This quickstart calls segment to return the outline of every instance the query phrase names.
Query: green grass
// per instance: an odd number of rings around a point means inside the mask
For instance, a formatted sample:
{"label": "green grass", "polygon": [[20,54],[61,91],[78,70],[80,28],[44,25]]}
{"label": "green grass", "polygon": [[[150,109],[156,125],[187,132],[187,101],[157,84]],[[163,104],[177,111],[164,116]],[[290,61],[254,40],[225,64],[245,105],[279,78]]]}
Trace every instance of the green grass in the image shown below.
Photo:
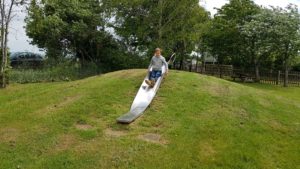
{"label": "green grass", "polygon": [[[116,118],[127,112],[145,74],[145,70],[130,70],[111,73],[78,81],[69,82],[31,84],[22,85],[14,83],[4,90],[0,90],[0,169],[22,168],[27,169],[82,169],[105,168],[162,168],[245,169],[300,169],[300,88],[283,88],[274,86],[255,84],[244,85],[198,74],[172,71],[163,84],[155,100],[143,116],[131,125],[124,125],[116,124]],[[152,133],[155,137],[148,141],[143,137]]]}

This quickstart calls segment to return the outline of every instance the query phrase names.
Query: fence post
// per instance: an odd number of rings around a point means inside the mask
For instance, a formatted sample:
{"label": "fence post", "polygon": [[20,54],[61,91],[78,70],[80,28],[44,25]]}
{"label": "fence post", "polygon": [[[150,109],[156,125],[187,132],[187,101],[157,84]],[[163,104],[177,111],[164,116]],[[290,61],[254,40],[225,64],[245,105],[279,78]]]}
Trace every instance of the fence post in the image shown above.
{"label": "fence post", "polygon": [[281,77],[281,71],[279,69],[276,82],[276,85],[279,85],[280,83],[280,77],[281,79],[280,75]]}

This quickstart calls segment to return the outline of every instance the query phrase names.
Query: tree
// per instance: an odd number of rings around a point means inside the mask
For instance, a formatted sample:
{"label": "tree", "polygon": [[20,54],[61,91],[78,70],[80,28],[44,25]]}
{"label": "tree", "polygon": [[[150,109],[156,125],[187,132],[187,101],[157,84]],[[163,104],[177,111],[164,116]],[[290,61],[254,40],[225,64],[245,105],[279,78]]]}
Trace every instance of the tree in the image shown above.
{"label": "tree", "polygon": [[299,54],[300,47],[300,36],[299,32],[300,24],[300,15],[298,9],[294,5],[290,5],[285,9],[280,8],[264,9],[260,8],[252,0],[230,0],[229,4],[222,7],[214,17],[210,26],[202,40],[211,54],[218,59],[219,63],[230,63],[237,67],[248,68],[253,65],[255,69],[256,80],[260,82],[260,68],[263,66],[276,67],[278,68],[277,64],[281,63],[285,73],[284,87],[288,85],[288,73]]}
{"label": "tree", "polygon": [[214,34],[213,30],[221,31],[222,35],[218,41],[223,45],[223,51],[227,53],[229,56],[223,56],[228,58],[232,61],[230,63],[237,67],[241,67],[245,68],[251,64],[250,59],[250,55],[247,50],[247,46],[244,38],[241,34],[240,27],[251,20],[253,16],[260,12],[260,7],[251,0],[230,0],[228,4],[224,5],[221,9],[219,9],[213,20],[214,23],[218,25],[219,29],[212,29],[210,34]]}
{"label": "tree", "polygon": [[171,0],[157,0],[153,1],[143,0],[132,1],[124,0],[114,0],[114,8],[111,12],[115,20],[111,25],[115,30],[117,35],[121,37],[122,42],[126,45],[131,52],[141,54],[139,55],[151,54],[154,48],[158,46],[165,49],[165,53],[177,52],[180,56],[181,63],[187,55],[189,53],[194,49],[199,37],[199,33],[201,32],[201,25],[208,20],[208,14],[199,4],[199,0],[185,0],[180,2]]}
{"label": "tree", "polygon": [[[248,60],[249,55],[245,52],[246,50],[245,40],[242,35],[239,28],[243,25],[248,21],[251,20],[251,16],[255,15],[259,11],[259,7],[251,0],[230,0],[228,4],[224,5],[217,13],[211,21],[211,22],[207,24],[207,28],[202,35],[200,42],[201,48],[207,51],[202,51],[202,53],[208,52],[216,59],[218,64],[232,64],[237,67],[243,67],[250,64]],[[222,77],[222,71],[219,66],[220,77]]]}
{"label": "tree", "polygon": [[[242,26],[246,23],[251,20],[251,17],[259,12],[260,7],[256,5],[253,1],[249,0],[230,0],[229,3],[223,6],[212,19],[210,23],[207,24],[207,27],[204,32],[201,36],[199,44],[202,46],[202,53],[208,53],[217,59],[219,65],[222,64],[231,64],[239,68],[244,68],[248,67],[252,63],[249,61],[251,56],[247,51],[247,46],[245,42],[246,41],[241,33],[240,28]],[[220,69],[220,76],[222,76],[222,72]]]}
{"label": "tree", "polygon": [[241,31],[245,38],[247,43],[248,48],[247,49],[251,55],[254,63],[256,75],[256,78],[259,82],[260,78],[259,73],[259,69],[262,63],[267,63],[270,59],[273,63],[276,59],[282,62],[283,67],[285,74],[284,82],[284,86],[288,86],[288,73],[292,66],[292,64],[299,55],[300,45],[300,36],[299,32],[300,24],[300,15],[296,6],[290,5],[286,9],[278,8],[266,9],[262,9],[260,13],[252,17],[252,20],[241,27]]}
{"label": "tree", "polygon": [[[233,27],[228,25],[228,23],[224,20],[220,18],[215,18],[208,24],[207,28],[208,27],[207,31],[202,35],[202,47],[206,46],[206,51],[210,53],[213,57],[217,59],[218,63],[220,67],[220,64],[225,64],[230,62],[230,56],[233,52],[234,48],[232,45],[234,40],[232,33],[234,32]],[[222,72],[219,67],[219,74],[221,78],[222,76]]]}
{"label": "tree", "polygon": [[299,58],[300,42],[300,15],[297,6],[293,5],[289,5],[286,9],[278,8],[273,8],[273,10],[276,15],[276,23],[274,26],[273,32],[276,38],[276,46],[278,54],[279,59],[283,60],[282,61],[283,66],[285,74],[284,81],[284,86],[287,87],[288,85],[288,77],[289,71],[291,68],[294,62]]}
{"label": "tree", "polygon": [[13,10],[16,5],[19,5],[24,3],[24,0],[0,0],[0,6],[1,34],[1,41],[0,45],[1,53],[1,58],[0,73],[1,81],[0,83],[2,88],[5,88],[7,84],[8,79],[7,81],[8,57],[8,41],[9,27],[12,20],[14,16],[13,14]]}
{"label": "tree", "polygon": [[276,35],[274,33],[275,29],[274,25],[277,24],[276,21],[276,17],[275,13],[271,10],[267,9],[262,9],[260,13],[252,17],[252,20],[244,24],[240,29],[241,29],[241,33],[246,41],[247,48],[246,49],[250,55],[251,61],[253,62],[255,69],[256,81],[259,82],[260,80],[260,67],[262,63],[272,56],[274,56],[270,54],[275,50],[275,45],[274,45]]}
{"label": "tree", "polygon": [[70,0],[65,1],[59,0],[46,0],[42,1],[32,0],[28,10],[28,15],[26,19],[26,31],[28,36],[33,39],[31,43],[37,45],[41,48],[46,48],[48,57],[56,60],[60,58],[64,58],[67,56],[73,56],[80,59],[81,63],[89,62],[93,62],[99,65],[106,65],[109,67],[109,63],[104,61],[112,61],[106,57],[110,57],[110,52],[116,53],[121,46],[117,43],[113,37],[106,29],[106,20],[103,5],[97,0],[84,0],[86,1]]}

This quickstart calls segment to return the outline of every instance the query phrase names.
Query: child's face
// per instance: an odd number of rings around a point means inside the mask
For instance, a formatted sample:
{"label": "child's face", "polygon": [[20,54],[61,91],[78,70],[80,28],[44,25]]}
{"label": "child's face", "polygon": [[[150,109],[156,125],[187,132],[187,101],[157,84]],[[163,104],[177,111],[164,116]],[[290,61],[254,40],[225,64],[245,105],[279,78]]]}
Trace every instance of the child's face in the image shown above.
{"label": "child's face", "polygon": [[162,51],[158,50],[155,52],[155,56],[161,56],[161,52]]}

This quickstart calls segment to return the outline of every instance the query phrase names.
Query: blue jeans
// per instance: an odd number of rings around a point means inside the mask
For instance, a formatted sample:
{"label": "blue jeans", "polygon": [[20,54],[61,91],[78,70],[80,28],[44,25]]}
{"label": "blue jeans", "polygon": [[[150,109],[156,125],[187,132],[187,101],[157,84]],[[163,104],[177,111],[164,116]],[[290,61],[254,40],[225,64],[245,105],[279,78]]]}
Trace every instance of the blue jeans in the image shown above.
{"label": "blue jeans", "polygon": [[153,70],[150,72],[150,76],[149,80],[153,80],[157,81],[159,77],[160,78],[162,75],[162,71],[158,70],[160,71]]}

